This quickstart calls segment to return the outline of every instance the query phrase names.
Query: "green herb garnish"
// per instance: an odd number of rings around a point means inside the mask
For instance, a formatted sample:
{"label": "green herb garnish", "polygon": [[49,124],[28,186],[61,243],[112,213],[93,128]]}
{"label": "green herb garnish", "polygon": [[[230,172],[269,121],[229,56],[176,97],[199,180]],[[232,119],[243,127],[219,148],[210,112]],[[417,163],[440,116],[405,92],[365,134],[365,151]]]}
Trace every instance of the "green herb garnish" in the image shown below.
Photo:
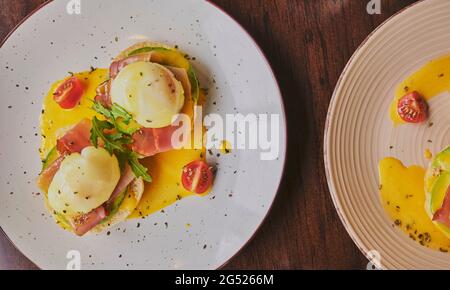
{"label": "green herb garnish", "polygon": [[138,159],[138,155],[135,153],[133,152],[129,154],[128,162],[131,167],[132,170],[137,177],[141,177],[144,180],[148,182],[152,182],[152,177],[147,173],[148,169],[141,164],[140,163]]}
{"label": "green herb garnish", "polygon": [[115,152],[120,153],[125,153],[124,145],[132,143],[131,137],[120,134],[106,134],[104,130],[110,130],[114,129],[114,124],[107,121],[101,121],[95,117],[92,121],[91,137],[90,139],[92,144],[96,147],[98,147],[98,139],[102,139],[104,143],[104,147],[112,156]]}
{"label": "green herb garnish", "polygon": [[100,114],[104,116],[107,120],[100,120],[96,117],[93,118],[90,140],[93,146],[98,147],[100,139],[102,141],[106,150],[112,155],[116,155],[119,161],[120,166],[123,171],[126,162],[129,164],[136,178],[141,178],[150,183],[152,179],[147,170],[138,160],[138,155],[130,150],[127,145],[131,144],[133,142],[132,135],[140,128],[129,113],[123,108],[116,104],[112,105],[111,109],[108,109],[98,102],[94,102],[93,109]]}

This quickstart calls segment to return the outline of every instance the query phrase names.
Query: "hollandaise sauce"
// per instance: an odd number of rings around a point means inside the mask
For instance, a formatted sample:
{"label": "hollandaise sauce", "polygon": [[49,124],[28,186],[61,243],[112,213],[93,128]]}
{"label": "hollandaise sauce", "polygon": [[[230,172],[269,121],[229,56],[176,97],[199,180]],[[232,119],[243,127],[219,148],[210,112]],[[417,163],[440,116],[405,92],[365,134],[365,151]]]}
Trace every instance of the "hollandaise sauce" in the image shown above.
{"label": "hollandaise sauce", "polygon": [[425,169],[418,166],[405,167],[400,160],[392,158],[386,158],[381,160],[379,166],[381,200],[385,209],[393,221],[393,225],[404,231],[410,238],[424,246],[447,253],[450,249],[450,240],[435,226],[425,210],[425,202],[426,198],[424,186]]}
{"label": "hollandaise sauce", "polygon": [[[129,218],[141,218],[161,210],[166,207],[182,199],[196,194],[185,190],[181,182],[182,168],[194,160],[206,160],[206,148],[200,149],[187,149],[175,150],[159,154],[155,156],[147,158],[143,161],[143,165],[148,168],[153,180],[152,183],[147,183],[145,187],[145,192],[139,204],[136,208],[134,212]],[[193,122],[194,117],[194,106],[203,106],[205,102],[206,94],[201,90],[198,102],[196,103],[191,100],[186,99],[181,113],[188,115]],[[202,195],[208,194],[208,192]]]}
{"label": "hollandaise sauce", "polygon": [[219,149],[222,154],[227,154],[231,153],[232,149],[232,146],[230,142],[226,140],[222,140],[220,144],[220,148]]}
{"label": "hollandaise sauce", "polygon": [[56,144],[57,138],[64,134],[64,130],[80,122],[81,120],[86,118],[91,119],[95,116],[99,117],[97,113],[92,109],[93,101],[96,95],[96,88],[102,83],[108,79],[108,70],[104,69],[93,69],[90,71],[74,74],[77,78],[83,82],[84,94],[81,99],[79,105],[70,110],[63,110],[54,100],[53,94],[56,90],[58,86],[64,82],[64,80],[58,81],[53,84],[48,94],[44,100],[40,125],[42,137],[40,152],[41,159],[44,159]]}
{"label": "hollandaise sauce", "polygon": [[406,94],[410,92],[416,91],[426,99],[424,100],[429,100],[438,95],[444,92],[450,92],[450,55],[449,55],[431,61],[416,72],[404,80],[396,89],[395,94],[395,98],[390,107],[390,116],[394,124],[398,125],[406,123],[398,116],[397,109],[398,101]]}
{"label": "hollandaise sauce", "polygon": [[[182,171],[184,166],[193,161],[206,159],[206,148],[200,149],[187,149],[175,150],[159,154],[142,160],[142,164],[147,167],[152,179],[152,183],[146,183],[143,197],[134,212],[129,218],[141,218],[157,212],[181,199],[185,198],[194,194],[184,189],[181,180]],[[96,90],[99,85],[107,80],[109,72],[107,69],[93,69],[90,71],[74,74],[79,79],[83,82],[84,89],[84,94],[80,101],[79,105],[70,110],[64,110],[54,101],[53,94],[57,88],[64,80],[56,82],[51,88],[48,94],[45,98],[41,118],[41,130],[42,138],[40,150],[40,156],[43,161],[50,151],[56,146],[57,139],[64,134],[64,131],[86,118],[91,119],[95,116],[102,118],[92,108],[93,101],[96,95]],[[181,112],[188,115],[193,120],[195,105],[203,105],[205,101],[205,94],[202,92],[198,101],[196,102],[186,99]]]}

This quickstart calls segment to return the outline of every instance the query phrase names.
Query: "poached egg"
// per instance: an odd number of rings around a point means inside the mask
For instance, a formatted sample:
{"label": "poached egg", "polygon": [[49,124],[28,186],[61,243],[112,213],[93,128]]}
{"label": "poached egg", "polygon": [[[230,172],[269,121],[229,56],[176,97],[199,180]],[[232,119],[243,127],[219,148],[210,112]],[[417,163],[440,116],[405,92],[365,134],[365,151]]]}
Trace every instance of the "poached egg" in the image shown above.
{"label": "poached egg", "polygon": [[82,150],[81,154],[74,153],[66,157],[62,162],[60,168],[54,177],[48,191],[48,197],[49,205],[56,211],[65,215],[76,215],[82,213],[88,213],[101,205],[109,199],[117,184],[120,178],[120,170],[118,160],[114,155],[112,156],[104,149],[91,146]]}
{"label": "poached egg", "polygon": [[162,128],[171,125],[173,117],[180,112],[183,107],[185,100],[184,91],[181,82],[177,80],[172,72],[168,69],[160,64],[149,62],[136,62],[124,67],[112,82],[111,91],[111,101],[121,106],[132,114],[137,123],[146,128]]}

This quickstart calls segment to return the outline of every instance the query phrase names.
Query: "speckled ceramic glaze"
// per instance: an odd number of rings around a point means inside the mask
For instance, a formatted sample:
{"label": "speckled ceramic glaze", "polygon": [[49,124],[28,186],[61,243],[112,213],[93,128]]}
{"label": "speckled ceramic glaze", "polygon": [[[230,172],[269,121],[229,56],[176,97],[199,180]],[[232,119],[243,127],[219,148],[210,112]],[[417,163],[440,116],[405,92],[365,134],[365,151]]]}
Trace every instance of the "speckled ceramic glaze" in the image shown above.
{"label": "speckled ceramic glaze", "polygon": [[449,126],[450,122],[450,98],[448,92],[434,98],[430,103],[431,120],[424,125],[407,125],[395,127],[389,117],[389,108],[393,99],[395,88],[407,77],[432,60],[450,53],[450,0],[426,0],[419,2],[392,18],[373,33],[355,54],[345,70],[336,88],[330,107],[325,136],[325,159],[330,190],[337,209],[346,228],[359,248],[369,257],[379,256],[380,267],[388,269],[450,269],[450,254],[429,249],[415,242],[397,228],[386,214],[381,203],[379,191],[378,162],[385,157],[396,157],[408,166],[412,165],[429,166],[423,152],[428,148],[435,154],[450,144]]}
{"label": "speckled ceramic glaze", "polygon": [[[67,253],[73,249],[81,253],[82,269],[212,269],[220,267],[241,249],[253,235],[267,214],[276,194],[280,182],[285,156],[285,125],[280,93],[276,81],[264,56],[252,40],[237,23],[210,3],[198,0],[168,1],[134,0],[130,1],[110,0],[81,0],[81,15],[66,13],[67,0],[58,0],[47,4],[20,25],[0,48],[0,88],[2,92],[0,106],[0,134],[2,141],[0,156],[0,226],[20,251],[43,269],[65,269],[68,261]],[[38,151],[40,141],[39,122],[43,99],[51,83],[66,76],[68,71],[85,71],[92,67],[108,67],[112,57],[131,45],[145,39],[176,45],[192,57],[203,87],[209,88],[207,111],[223,115],[227,113],[271,113],[280,115],[280,155],[276,161],[261,161],[259,150],[235,150],[231,154],[210,156],[211,162],[218,162],[218,172],[213,191],[209,196],[186,198],[160,212],[144,219],[127,221],[101,234],[92,234],[79,238],[59,228],[44,207],[43,197],[34,183],[41,167]]]}

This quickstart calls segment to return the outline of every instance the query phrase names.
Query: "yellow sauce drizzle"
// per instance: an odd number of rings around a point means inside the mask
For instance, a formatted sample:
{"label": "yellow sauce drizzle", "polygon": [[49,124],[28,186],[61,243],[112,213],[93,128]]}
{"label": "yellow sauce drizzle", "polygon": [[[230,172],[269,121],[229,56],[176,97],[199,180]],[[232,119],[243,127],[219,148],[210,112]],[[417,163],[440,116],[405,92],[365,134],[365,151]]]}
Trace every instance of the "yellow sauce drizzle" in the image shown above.
{"label": "yellow sauce drizzle", "polygon": [[219,151],[223,154],[227,154],[231,153],[232,147],[231,143],[229,141],[225,140],[222,140],[220,146]]}
{"label": "yellow sauce drizzle", "polygon": [[397,103],[406,93],[415,91],[419,92],[427,101],[444,92],[450,91],[450,56],[445,56],[431,61],[406,79],[398,86],[395,92],[395,98],[390,107],[390,115],[391,119],[396,126],[405,123],[399,116],[397,112]]}
{"label": "yellow sauce drizzle", "polygon": [[43,109],[40,125],[42,137],[40,155],[43,160],[56,144],[56,140],[63,132],[61,131],[71,126],[79,123],[82,119],[87,118],[91,119],[97,115],[95,111],[91,109],[93,103],[92,102],[96,95],[96,90],[98,86],[108,78],[109,71],[105,69],[97,69],[91,72],[84,72],[75,74],[76,77],[83,82],[85,91],[79,105],[71,110],[64,110],[53,100],[53,94],[57,88],[65,79],[54,83],[44,100]]}
{"label": "yellow sauce drizzle", "polygon": [[426,149],[424,153],[424,155],[425,159],[430,160],[434,157],[433,156],[432,152],[428,149]]}
{"label": "yellow sauce drizzle", "polygon": [[405,167],[400,160],[392,158],[386,158],[381,160],[379,166],[381,200],[386,211],[394,222],[394,225],[401,229],[412,239],[424,246],[447,253],[450,249],[450,240],[439,230],[435,226],[426,212],[425,207],[425,198],[426,200],[424,185],[425,169],[418,166]]}

